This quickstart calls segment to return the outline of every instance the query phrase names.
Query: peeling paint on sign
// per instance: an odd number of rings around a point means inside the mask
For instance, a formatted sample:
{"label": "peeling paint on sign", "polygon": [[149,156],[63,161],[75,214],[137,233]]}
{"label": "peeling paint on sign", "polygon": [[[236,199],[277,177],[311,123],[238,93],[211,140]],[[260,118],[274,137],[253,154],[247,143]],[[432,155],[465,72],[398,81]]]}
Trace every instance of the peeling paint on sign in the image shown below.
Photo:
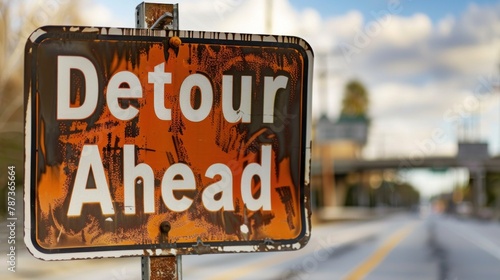
{"label": "peeling paint on sign", "polygon": [[45,259],[62,259],[141,255],[200,254],[224,252],[293,250],[302,248],[309,238],[310,225],[309,177],[312,50],[303,40],[293,37],[201,32],[71,27],[42,27],[33,33],[26,46],[26,184],[26,242],[33,255]]}

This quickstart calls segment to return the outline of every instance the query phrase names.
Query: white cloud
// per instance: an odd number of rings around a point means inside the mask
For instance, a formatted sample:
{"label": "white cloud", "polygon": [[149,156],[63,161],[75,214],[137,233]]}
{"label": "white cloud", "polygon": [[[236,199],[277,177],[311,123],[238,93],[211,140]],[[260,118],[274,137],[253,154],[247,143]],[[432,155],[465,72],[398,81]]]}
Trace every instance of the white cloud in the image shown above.
{"label": "white cloud", "polygon": [[343,15],[326,19],[325,24],[326,29],[331,35],[329,36],[334,36],[334,39],[341,40],[352,40],[353,36],[357,30],[362,29],[364,19],[362,14],[358,11],[353,10]]}
{"label": "white cloud", "polygon": [[[277,0],[273,1],[259,0],[252,1],[244,0],[219,0],[213,1],[194,0],[183,2],[179,9],[183,19],[180,20],[181,28],[185,29],[218,31],[227,32],[252,33],[269,33],[267,21],[269,8],[272,7],[271,18],[271,33],[291,35],[295,35],[300,28],[301,23],[303,19],[287,0]],[[304,14],[310,19],[314,21],[314,13],[310,10]]]}
{"label": "white cloud", "polygon": [[488,41],[494,38],[498,38],[498,34],[500,33],[500,4],[484,7],[477,6],[476,4],[471,4],[468,8],[461,21],[457,25],[457,29],[459,29],[465,34],[477,40],[475,42]]}
{"label": "white cloud", "polygon": [[450,69],[453,69],[463,74],[476,75],[480,73],[484,73],[486,71],[492,71],[491,67],[493,61],[498,58],[500,47],[500,40],[497,40],[497,42],[474,45],[462,45],[450,47],[445,50],[443,50],[441,56],[438,57],[438,62]]}
{"label": "white cloud", "polygon": [[[91,5],[81,5],[80,13],[81,17],[84,22],[81,24],[92,26],[125,26],[125,22],[122,21],[122,18],[118,17],[118,16],[101,3],[96,2]],[[129,17],[133,17],[133,13],[131,13]]]}
{"label": "white cloud", "polygon": [[389,22],[382,29],[380,36],[381,37],[376,39],[382,41],[385,45],[389,45],[393,47],[406,48],[410,47],[416,43],[420,43],[431,35],[432,31],[432,23],[428,16],[421,14],[416,14],[410,17],[405,17],[393,15]]}
{"label": "white cloud", "polygon": [[454,17],[450,15],[448,15],[448,16],[442,19],[437,23],[437,27],[438,33],[440,37],[445,37],[449,36],[452,31],[453,27],[454,26],[456,22]]}
{"label": "white cloud", "polygon": [[192,0],[194,1],[183,1],[179,6],[179,23],[181,29],[190,30],[197,30],[212,31],[216,30],[217,24],[229,13],[233,12],[239,6],[241,1],[222,0],[210,1]]}
{"label": "white cloud", "polygon": [[323,24],[322,19],[318,11],[314,10],[315,9],[307,8],[309,9],[305,9],[302,13],[300,22],[299,27],[300,32],[308,33],[315,32],[316,32],[323,29]]}

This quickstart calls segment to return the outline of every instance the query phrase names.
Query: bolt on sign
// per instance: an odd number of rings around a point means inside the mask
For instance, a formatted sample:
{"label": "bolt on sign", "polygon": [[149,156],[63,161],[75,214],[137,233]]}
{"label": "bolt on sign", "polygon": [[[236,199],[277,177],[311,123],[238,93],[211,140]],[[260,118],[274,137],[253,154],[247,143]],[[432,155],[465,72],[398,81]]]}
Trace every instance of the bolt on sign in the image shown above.
{"label": "bolt on sign", "polygon": [[313,56],[310,46],[298,37],[183,31],[50,26],[37,29],[27,41],[25,55],[26,167],[25,242],[34,256],[48,260],[84,258],[292,250],[303,248],[310,236],[310,214],[311,84]]}

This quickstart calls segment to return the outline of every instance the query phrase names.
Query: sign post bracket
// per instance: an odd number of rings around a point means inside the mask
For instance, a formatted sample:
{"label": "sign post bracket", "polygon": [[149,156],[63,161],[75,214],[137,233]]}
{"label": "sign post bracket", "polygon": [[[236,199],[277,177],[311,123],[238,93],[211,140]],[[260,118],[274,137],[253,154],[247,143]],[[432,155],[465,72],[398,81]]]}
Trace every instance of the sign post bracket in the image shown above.
{"label": "sign post bracket", "polygon": [[[174,30],[179,30],[179,21],[178,4],[162,4],[141,2],[136,8],[136,28],[143,28],[165,30],[165,29]],[[182,262],[181,255],[169,255],[167,256],[141,256],[141,262],[142,280],[159,280],[163,279],[182,280]],[[167,238],[168,243],[168,232],[170,229],[170,224],[167,222],[163,222],[160,226],[160,230]]]}

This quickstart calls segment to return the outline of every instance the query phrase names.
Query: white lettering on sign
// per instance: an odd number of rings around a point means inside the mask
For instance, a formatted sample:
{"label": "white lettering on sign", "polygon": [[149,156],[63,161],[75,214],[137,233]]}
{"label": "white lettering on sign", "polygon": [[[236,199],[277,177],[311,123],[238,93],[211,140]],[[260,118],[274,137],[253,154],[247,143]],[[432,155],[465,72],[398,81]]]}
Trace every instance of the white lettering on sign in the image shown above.
{"label": "white lettering on sign", "polygon": [[279,76],[275,78],[267,76],[264,79],[264,110],[263,115],[264,113],[263,122],[266,123],[274,123],[274,108],[275,98],[278,90],[282,88],[286,88],[288,81],[288,77],[283,76]]}
{"label": "white lettering on sign", "polygon": [[[74,185],[71,194],[67,216],[80,216],[84,204],[99,204],[103,215],[114,215],[115,213],[99,150],[97,145],[84,145],[82,151]],[[249,163],[243,170],[240,186],[243,202],[249,210],[256,211],[260,209],[266,211],[271,209],[271,190],[270,185],[271,157],[272,145],[262,145],[261,150],[261,163]],[[153,171],[149,165],[145,163],[134,164],[135,146],[125,144],[124,149],[123,163],[124,169],[123,179],[124,185],[124,214],[136,214],[135,199],[135,180],[141,176],[144,195],[144,213],[154,213],[154,182]],[[161,182],[161,197],[166,207],[173,211],[180,212],[187,210],[192,204],[193,200],[185,196],[179,199],[175,195],[175,191],[196,191],[196,183],[194,174],[189,166],[183,163],[175,163],[166,169]],[[233,186],[233,176],[230,168],[222,163],[216,163],[208,167],[205,176],[211,179],[220,174],[221,179],[205,188],[202,192],[202,202],[205,208],[210,211],[234,211]],[[260,195],[256,198],[253,193],[254,177],[258,176],[260,180]],[[91,172],[95,181],[95,188],[87,188]],[[220,192],[222,196],[216,200],[215,196]]]}
{"label": "white lettering on sign", "polygon": [[252,76],[241,76],[241,97],[238,111],[233,109],[233,76],[229,75],[223,75],[222,97],[223,103],[222,107],[224,116],[227,121],[233,123],[240,121],[240,120],[244,123],[250,123],[251,119],[251,88]]}
{"label": "white lettering on sign", "polygon": [[[145,86],[153,86],[154,111],[158,119],[168,121],[172,119],[172,110],[165,105],[165,86],[172,83],[172,73],[165,72],[165,62],[155,66],[153,72],[148,72],[148,85],[142,85],[138,76],[131,71],[121,71],[112,75],[107,85],[99,85],[96,67],[89,59],[79,56],[59,56],[57,63],[57,118],[64,120],[81,120],[89,117],[96,111],[100,87],[105,90],[105,100],[111,114],[118,120],[127,121],[134,119],[140,114],[140,108],[131,105],[123,106],[119,101],[126,99],[142,99]],[[207,186],[196,186],[195,175],[189,165],[182,163],[174,163],[165,170],[161,179],[160,190],[161,200],[168,209],[177,212],[185,211],[191,207],[195,193],[198,189],[202,189],[201,202],[208,211],[234,211],[233,186],[234,178],[230,168],[222,163],[215,163],[209,166],[204,175],[216,181]],[[99,204],[103,215],[114,215],[115,210],[98,145],[85,144],[82,149],[69,202],[67,216],[80,216],[84,205],[89,204]],[[123,191],[124,214],[133,215],[137,213],[136,200],[137,182],[142,181],[143,213],[155,213],[155,171],[146,163],[135,163],[135,145],[126,144],[123,148]],[[260,162],[249,163],[242,169],[240,185],[241,198],[248,209],[252,211],[271,211],[271,167],[272,149],[270,145],[263,144],[260,153]],[[209,116],[214,104],[213,82],[208,76],[198,73],[193,73],[185,77],[180,86],[179,93],[179,107],[183,117],[192,122],[201,122]],[[252,119],[252,90],[252,76],[245,75],[238,77],[241,81],[240,89],[234,89],[234,75],[223,75],[221,83],[222,115],[228,123],[250,123]],[[273,123],[276,97],[281,89],[287,89],[288,77],[280,75],[275,77],[263,76],[262,107],[262,123]],[[80,71],[84,79],[84,85],[77,89],[76,101],[71,101],[71,90],[72,78],[71,71]],[[233,104],[234,95],[232,91],[239,91],[239,104]],[[259,196],[255,195],[256,183],[260,186]],[[194,93],[198,104],[191,102]],[[88,182],[91,177],[94,181]]]}
{"label": "white lettering on sign", "polygon": [[[206,208],[211,211],[217,211],[223,209],[226,211],[234,211],[233,195],[232,190],[233,192],[232,184],[233,186],[233,181],[231,169],[227,166],[223,164],[213,164],[206,170],[205,176],[212,179],[219,175],[221,179],[205,188],[202,198],[202,201]],[[215,199],[215,195],[219,193],[222,195],[219,200]]]}
{"label": "white lettering on sign", "polygon": [[271,206],[270,195],[261,196],[257,199],[253,197],[252,190],[252,185],[253,177],[256,176],[260,177],[261,183],[261,194],[270,194],[271,186],[270,188],[271,166],[271,145],[262,146],[262,164],[251,163],[244,168],[241,181],[241,190],[243,199],[246,205],[249,210],[257,210],[261,208],[264,210],[271,210]]}
{"label": "white lettering on sign", "polygon": [[171,73],[164,72],[164,62],[154,67],[154,72],[148,72],[148,83],[154,83],[154,108],[155,112],[159,119],[164,120],[171,120],[171,109],[164,108],[164,85],[172,83],[172,77]]}
{"label": "white lettering on sign", "polygon": [[[161,190],[163,201],[168,208],[173,211],[180,212],[187,210],[192,204],[192,199],[188,198],[184,196],[180,199],[176,199],[174,192],[176,190],[196,190],[196,185],[194,175],[192,171],[189,166],[183,163],[176,163],[169,167],[165,172],[162,181],[161,186]],[[179,174],[182,179],[175,179]]]}
{"label": "white lettering on sign", "polygon": [[154,194],[154,176],[152,168],[148,165],[144,163],[135,164],[135,149],[133,145],[124,145],[124,158],[129,159],[123,161],[124,191],[124,196],[125,214],[136,214],[135,201],[135,191],[136,179],[140,177],[142,180],[143,191],[144,213],[155,213]]}
{"label": "white lettering on sign", "polygon": [[[206,118],[209,114],[212,106],[213,100],[213,92],[211,84],[208,78],[201,74],[195,73],[197,74],[192,74],[186,77],[181,86],[179,99],[180,105],[181,110],[187,119],[193,122],[199,122]],[[191,101],[191,91],[193,87],[198,87],[201,93],[201,104],[198,109],[192,108]]]}
{"label": "white lettering on sign", "polygon": [[[106,99],[110,112],[118,119],[125,121],[133,119],[139,112],[137,108],[130,106],[126,108],[122,108],[119,103],[119,99],[133,98],[137,99],[142,97],[142,88],[139,80],[136,75],[128,71],[121,71],[112,76],[108,84],[107,90]],[[128,87],[122,87],[122,85],[126,85]]]}
{"label": "white lettering on sign", "polygon": [[[91,61],[83,57],[75,56],[59,56],[57,64],[57,119],[84,119],[90,116],[94,111],[97,103],[98,95],[98,83],[96,70]],[[84,102],[79,107],[71,106],[70,96],[71,86],[71,69],[80,70],[85,78],[85,86],[86,92]]]}
{"label": "white lettering on sign", "polygon": [[[97,145],[84,145],[79,162],[74,185],[68,210],[68,216],[80,216],[83,204],[88,203],[96,203],[100,204],[103,215],[110,215],[114,214],[114,210],[110,193],[106,178],[104,169],[98,147]],[[95,188],[86,188],[91,170],[95,181]]]}

